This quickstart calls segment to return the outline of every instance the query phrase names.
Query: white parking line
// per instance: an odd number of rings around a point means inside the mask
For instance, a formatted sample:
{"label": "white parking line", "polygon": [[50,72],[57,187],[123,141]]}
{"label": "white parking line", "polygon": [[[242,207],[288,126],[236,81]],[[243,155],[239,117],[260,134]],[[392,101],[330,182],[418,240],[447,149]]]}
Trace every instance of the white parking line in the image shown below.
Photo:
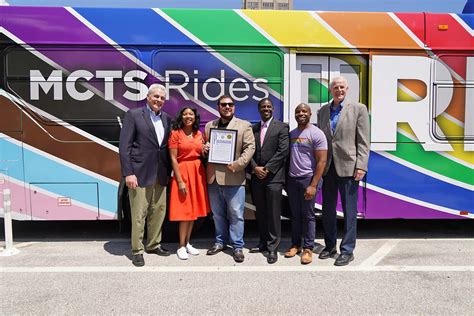
{"label": "white parking line", "polygon": [[204,273],[227,272],[362,272],[459,272],[474,272],[474,266],[373,266],[351,265],[343,267],[311,265],[313,266],[206,266],[184,267],[176,267],[150,266],[137,268],[132,266],[113,266],[105,267],[100,266],[68,267],[0,267],[0,273],[97,273],[117,273],[121,272],[142,273],[194,273],[199,272]]}
{"label": "white parking line", "polygon": [[397,246],[397,244],[401,241],[398,239],[394,239],[388,241],[373,254],[360,264],[362,266],[374,266],[382,260],[393,248]]}

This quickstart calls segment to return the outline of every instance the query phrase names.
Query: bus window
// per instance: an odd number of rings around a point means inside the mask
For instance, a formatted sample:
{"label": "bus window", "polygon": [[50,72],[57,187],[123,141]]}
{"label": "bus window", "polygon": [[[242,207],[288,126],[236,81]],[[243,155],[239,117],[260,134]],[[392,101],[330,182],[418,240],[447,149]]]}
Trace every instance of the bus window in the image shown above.
{"label": "bus window", "polygon": [[156,51],[153,56],[152,63],[153,70],[157,72],[163,79],[169,95],[165,110],[174,114],[184,105],[195,105],[200,112],[203,123],[218,117],[216,102],[221,95],[226,94],[232,97],[237,103],[236,112],[237,116],[255,123],[260,119],[257,108],[258,101],[266,97],[272,100],[275,108],[274,115],[277,119],[283,120],[283,105],[282,101],[283,87],[283,57],[281,52],[277,50],[261,49],[255,50],[220,48],[213,48],[214,53],[210,55],[208,50],[197,48],[164,48]]}
{"label": "bus window", "polygon": [[[440,54],[438,59],[434,61],[434,72],[433,95],[434,99],[432,113],[432,130],[435,137],[440,140],[454,141],[473,141],[474,139],[474,71],[474,57],[444,54]],[[457,66],[450,69],[447,68],[446,63]]]}
{"label": "bus window", "polygon": [[[147,88],[143,81],[148,74],[138,71],[136,58],[132,51],[119,51],[115,48],[45,47],[38,47],[34,50],[21,46],[17,46],[7,50],[5,58],[6,64],[6,84],[8,92],[22,100],[22,106],[28,109],[36,121],[40,124],[50,125],[56,123],[64,126],[71,125],[81,128],[91,134],[109,142],[117,142],[120,130],[120,122],[128,108],[138,107],[138,101],[145,99]],[[76,141],[73,139],[64,139],[64,135],[54,135],[52,136],[63,141]]]}

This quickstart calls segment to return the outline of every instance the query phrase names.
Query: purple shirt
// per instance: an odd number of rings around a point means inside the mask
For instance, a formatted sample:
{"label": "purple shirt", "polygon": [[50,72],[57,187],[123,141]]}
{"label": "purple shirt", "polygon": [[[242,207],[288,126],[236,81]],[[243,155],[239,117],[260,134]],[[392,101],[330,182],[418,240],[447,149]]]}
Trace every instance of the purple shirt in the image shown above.
{"label": "purple shirt", "polygon": [[311,125],[303,130],[296,128],[290,132],[290,160],[289,175],[292,177],[308,177],[313,176],[317,161],[313,151],[318,150],[327,150],[327,140],[323,132],[318,127]]}

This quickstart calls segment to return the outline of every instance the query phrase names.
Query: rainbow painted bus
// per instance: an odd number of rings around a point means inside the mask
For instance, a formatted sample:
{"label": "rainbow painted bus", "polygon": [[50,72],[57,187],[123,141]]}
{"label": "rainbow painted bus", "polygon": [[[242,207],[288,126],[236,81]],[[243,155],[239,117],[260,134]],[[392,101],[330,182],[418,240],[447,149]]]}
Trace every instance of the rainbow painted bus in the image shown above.
{"label": "rainbow painted bus", "polygon": [[370,219],[391,218],[474,218],[474,14],[389,13],[162,9],[115,9],[52,7],[0,7],[0,189],[11,188],[13,218],[24,220],[96,220],[121,219],[127,211],[119,167],[118,144],[122,119],[127,110],[143,105],[148,85],[157,82],[166,85],[169,95],[164,110],[173,116],[183,105],[193,105],[199,110],[203,123],[217,117],[216,100],[223,93],[231,95],[237,102],[236,115],[252,122],[259,121],[256,102],[265,97],[271,98],[275,106],[275,117],[294,126],[294,107],[301,102],[309,103],[314,113],[330,100],[328,83],[332,77],[342,75],[349,79],[349,97],[368,105],[371,121],[371,152],[368,175],[360,189],[359,216]]}

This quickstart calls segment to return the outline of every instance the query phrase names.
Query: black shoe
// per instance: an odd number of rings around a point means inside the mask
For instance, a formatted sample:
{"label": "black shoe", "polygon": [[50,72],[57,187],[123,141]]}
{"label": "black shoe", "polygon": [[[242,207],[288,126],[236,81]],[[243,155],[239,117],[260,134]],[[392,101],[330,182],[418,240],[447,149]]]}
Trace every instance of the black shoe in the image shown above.
{"label": "black shoe", "polygon": [[350,262],[354,260],[354,258],[353,254],[343,254],[339,255],[334,264],[336,266],[344,266],[349,264]]}
{"label": "black shoe", "polygon": [[337,256],[337,251],[335,247],[329,250],[328,248],[324,248],[319,255],[319,259],[323,259],[334,258]]}
{"label": "black shoe", "polygon": [[164,248],[160,245],[156,248],[151,250],[145,250],[146,253],[151,254],[155,254],[161,256],[170,256],[170,251]]}
{"label": "black shoe", "polygon": [[259,244],[258,245],[249,249],[249,253],[261,253],[265,256],[268,255],[268,251],[269,252],[266,246],[267,245]]}
{"label": "black shoe", "polygon": [[214,244],[212,248],[208,249],[207,253],[205,254],[210,255],[214,255],[224,250],[224,246],[220,244],[216,244],[218,243]]}
{"label": "black shoe", "polygon": [[233,257],[235,262],[239,263],[243,262],[245,257],[244,256],[243,251],[240,249],[233,251]]}
{"label": "black shoe", "polygon": [[267,263],[269,264],[273,264],[277,262],[278,258],[277,252],[275,251],[270,251],[268,254],[267,259]]}
{"label": "black shoe", "polygon": [[132,255],[132,263],[134,266],[141,267],[145,265],[145,260],[144,262],[143,254],[135,254],[137,255]]}

